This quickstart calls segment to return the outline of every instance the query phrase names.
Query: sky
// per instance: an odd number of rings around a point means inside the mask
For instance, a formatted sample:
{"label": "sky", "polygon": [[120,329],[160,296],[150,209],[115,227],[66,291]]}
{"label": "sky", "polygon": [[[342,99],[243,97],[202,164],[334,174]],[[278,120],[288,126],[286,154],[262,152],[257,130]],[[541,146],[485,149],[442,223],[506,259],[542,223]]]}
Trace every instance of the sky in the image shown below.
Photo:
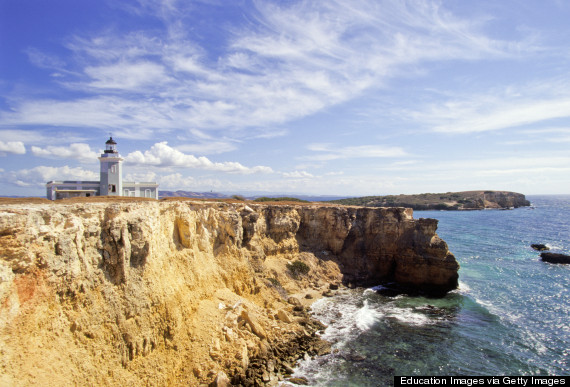
{"label": "sky", "polygon": [[507,190],[529,194],[570,194],[570,2],[559,0],[476,0],[330,0],[322,1],[280,0],[0,0],[0,195],[45,196],[45,183],[52,180],[99,180],[99,156],[111,134],[123,159],[124,180],[159,182],[161,190],[238,193],[272,193],[353,196],[477,190]]}

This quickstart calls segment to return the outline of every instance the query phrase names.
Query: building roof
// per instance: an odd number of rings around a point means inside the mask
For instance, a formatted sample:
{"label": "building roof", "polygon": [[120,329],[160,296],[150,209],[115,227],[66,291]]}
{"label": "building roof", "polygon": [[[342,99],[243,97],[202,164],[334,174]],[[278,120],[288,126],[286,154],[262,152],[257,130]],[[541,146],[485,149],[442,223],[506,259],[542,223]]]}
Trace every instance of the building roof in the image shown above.
{"label": "building roof", "polygon": [[101,181],[75,181],[77,180],[69,181],[52,181],[54,180],[47,182],[46,186],[47,185],[78,185],[76,184],[83,185],[99,185]]}
{"label": "building roof", "polygon": [[106,144],[110,144],[114,145],[118,144],[111,138],[113,137],[110,137],[109,140],[107,140]]}
{"label": "building roof", "polygon": [[137,182],[123,181],[122,183],[123,187],[130,187],[128,188],[137,187],[157,187],[160,185],[156,182]]}
{"label": "building roof", "polygon": [[97,190],[91,189],[83,189],[81,190],[77,189],[56,189],[55,191],[59,193],[66,193],[64,192],[71,193],[84,192],[88,193],[92,193],[97,192]]}

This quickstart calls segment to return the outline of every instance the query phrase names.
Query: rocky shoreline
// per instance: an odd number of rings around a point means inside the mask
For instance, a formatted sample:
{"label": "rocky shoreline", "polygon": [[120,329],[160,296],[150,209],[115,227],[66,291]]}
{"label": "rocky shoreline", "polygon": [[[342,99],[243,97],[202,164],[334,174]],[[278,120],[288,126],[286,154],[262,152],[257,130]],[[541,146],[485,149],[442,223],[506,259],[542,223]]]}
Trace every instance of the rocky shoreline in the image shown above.
{"label": "rocky shoreline", "polygon": [[411,209],[391,208],[380,209],[313,205],[261,205],[180,200],[150,201],[125,200],[112,202],[86,200],[81,202],[35,203],[0,203],[0,385],[72,384],[121,385],[213,385],[272,386],[289,377],[299,357],[324,355],[331,346],[319,338],[324,326],[309,315],[308,304],[344,284],[358,287],[388,279],[421,291],[439,295],[456,287],[458,264],[436,232],[437,220],[413,219]]}
{"label": "rocky shoreline", "polygon": [[286,337],[281,341],[269,344],[267,350],[262,351],[258,356],[251,360],[248,369],[244,373],[241,369],[233,375],[230,381],[232,385],[239,386],[247,386],[274,385],[278,382],[286,380],[294,384],[305,384],[302,378],[292,378],[293,368],[297,362],[306,355],[313,357],[327,355],[331,350],[331,344],[321,338],[317,333],[322,333],[326,327],[319,321],[311,317],[309,313],[304,309],[295,313],[294,316],[299,318],[298,322],[303,328],[302,334]]}

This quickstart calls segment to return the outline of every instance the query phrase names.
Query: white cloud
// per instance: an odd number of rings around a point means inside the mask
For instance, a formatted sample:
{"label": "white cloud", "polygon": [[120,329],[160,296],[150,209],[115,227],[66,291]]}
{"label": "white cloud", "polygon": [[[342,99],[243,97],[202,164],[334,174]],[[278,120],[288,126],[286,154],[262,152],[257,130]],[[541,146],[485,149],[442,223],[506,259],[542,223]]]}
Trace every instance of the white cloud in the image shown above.
{"label": "white cloud", "polygon": [[41,68],[51,68],[60,69],[64,67],[65,63],[59,58],[35,48],[30,47],[24,50],[28,56],[30,61],[35,65]]}
{"label": "white cloud", "polygon": [[88,86],[101,89],[116,89],[124,91],[143,89],[148,87],[153,88],[159,85],[164,88],[171,80],[166,76],[164,67],[158,64],[150,62],[138,62],[136,63],[117,63],[112,65],[100,66],[96,67],[92,66],[85,68],[85,73],[94,80]]}
{"label": "white cloud", "polygon": [[196,181],[193,177],[189,176],[184,176],[178,172],[173,174],[165,175],[158,177],[158,182],[160,185],[160,190],[189,190],[196,189]]}
{"label": "white cloud", "polygon": [[242,141],[229,138],[225,136],[221,137],[213,136],[205,131],[193,128],[188,130],[191,136],[183,135],[178,135],[176,139],[182,142],[175,147],[180,151],[185,152],[196,153],[201,155],[210,154],[218,154],[228,152],[237,149],[237,143]]}
{"label": "white cloud", "polygon": [[181,151],[202,154],[218,154],[228,152],[237,149],[237,147],[234,142],[226,141],[217,141],[214,140],[210,141],[203,141],[199,143],[179,145],[177,149]]}
{"label": "white cloud", "polygon": [[39,166],[33,168],[7,172],[2,175],[2,180],[7,184],[12,184],[23,187],[38,186],[43,186],[49,181],[55,180],[59,181],[64,180],[75,180],[99,181],[99,174],[79,167],[71,167],[67,166],[59,167]]}
{"label": "white cloud", "polygon": [[136,151],[129,154],[125,157],[125,162],[130,164],[139,165],[144,165],[160,167],[179,167],[199,169],[239,174],[268,173],[273,173],[271,168],[264,166],[247,167],[237,162],[213,162],[205,157],[197,157],[186,154],[169,146],[166,141],[155,144],[148,150],[144,152]]}
{"label": "white cloud", "polygon": [[282,173],[283,176],[287,178],[312,178],[315,176],[305,171],[294,171],[292,172],[288,172]]}
{"label": "white cloud", "polygon": [[64,138],[66,142],[78,142],[85,141],[84,137],[72,131],[66,130],[59,130],[51,132],[37,130],[19,129],[5,129],[0,131],[0,137],[7,141],[19,142],[19,140],[24,138],[27,144],[39,144],[41,145],[61,143]]}
{"label": "white cloud", "polygon": [[47,146],[46,148],[42,148],[32,145],[31,150],[34,155],[40,157],[67,159],[73,159],[85,162],[94,162],[97,160],[98,154],[91,150],[89,145],[84,143],[73,143],[68,146]]}
{"label": "white cloud", "polygon": [[473,93],[451,97],[447,101],[436,104],[430,104],[415,112],[408,112],[409,116],[418,122],[427,125],[435,132],[462,134],[503,130],[505,129],[546,123],[550,120],[570,117],[570,83],[564,80],[556,79],[541,80],[540,84],[531,83],[490,90],[486,93]]}
{"label": "white cloud", "polygon": [[0,141],[0,156],[2,156],[6,154],[6,153],[19,154],[25,154],[26,152],[25,147],[23,142],[19,141],[7,141],[9,142]]}
{"label": "white cloud", "polygon": [[[118,34],[111,29],[96,36],[73,37],[66,45],[73,54],[73,75],[64,73],[61,84],[92,96],[65,100],[33,99],[20,100],[0,115],[5,123],[15,125],[52,125],[72,127],[111,128],[120,132],[135,128],[141,131],[204,129],[214,130],[255,128],[276,125],[309,115],[362,94],[365,90],[383,85],[386,81],[428,62],[444,60],[469,60],[519,55],[521,44],[490,39],[480,31],[484,20],[461,19],[444,10],[437,2],[427,2],[359,0],[333,0],[325,2],[302,1],[280,5],[270,2],[253,2],[254,9],[246,11],[252,23],[231,26],[223,32],[227,43],[217,46],[215,55],[189,38],[193,8],[179,2],[145,7],[155,10],[165,27],[150,33],[140,31]],[[46,53],[28,50],[37,65],[64,66]]]}
{"label": "white cloud", "polygon": [[124,181],[147,182],[157,181],[157,175],[155,172],[151,171],[144,171],[146,172],[141,172],[129,173],[125,174],[123,178]]}
{"label": "white cloud", "polygon": [[331,144],[310,144],[307,148],[315,153],[314,155],[302,157],[305,160],[326,161],[340,159],[369,158],[383,158],[402,157],[408,155],[401,147],[388,147],[377,145],[347,146],[349,147],[336,147]]}

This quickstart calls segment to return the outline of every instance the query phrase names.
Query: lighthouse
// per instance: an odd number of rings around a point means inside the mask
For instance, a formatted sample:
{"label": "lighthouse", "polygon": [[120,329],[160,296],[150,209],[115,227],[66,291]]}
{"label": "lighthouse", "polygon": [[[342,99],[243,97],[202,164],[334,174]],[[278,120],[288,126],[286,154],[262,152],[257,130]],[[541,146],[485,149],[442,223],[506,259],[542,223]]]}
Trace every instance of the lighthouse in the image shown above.
{"label": "lighthouse", "polygon": [[123,181],[122,176],[122,163],[124,160],[118,152],[116,141],[111,137],[105,142],[105,150],[98,158],[100,162],[100,181],[81,181],[77,180],[65,181],[49,181],[46,185],[48,199],[53,200],[80,197],[107,196],[114,196],[137,197],[153,199],[159,199],[158,183],[154,182],[145,182]]}
{"label": "lighthouse", "polygon": [[105,196],[121,196],[123,191],[122,172],[122,161],[124,160],[119,154],[116,146],[117,144],[111,136],[106,142],[106,148],[99,158],[100,162],[100,195]]}

